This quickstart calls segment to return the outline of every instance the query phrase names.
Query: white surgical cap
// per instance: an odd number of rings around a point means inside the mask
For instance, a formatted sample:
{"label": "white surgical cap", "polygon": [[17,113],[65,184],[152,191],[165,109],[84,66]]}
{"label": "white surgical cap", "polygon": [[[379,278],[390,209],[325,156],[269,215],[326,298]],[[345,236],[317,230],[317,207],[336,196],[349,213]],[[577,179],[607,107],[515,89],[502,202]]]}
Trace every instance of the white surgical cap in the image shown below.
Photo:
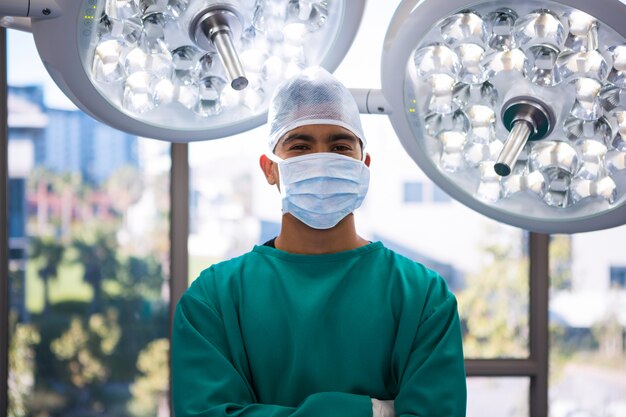
{"label": "white surgical cap", "polygon": [[347,88],[326,70],[320,67],[310,67],[280,84],[275,91],[270,104],[268,116],[268,122],[270,130],[268,147],[272,153],[279,139],[286,133],[300,126],[316,124],[328,124],[340,126],[347,129],[360,139],[364,149],[366,142],[361,124],[358,107],[354,98]]}

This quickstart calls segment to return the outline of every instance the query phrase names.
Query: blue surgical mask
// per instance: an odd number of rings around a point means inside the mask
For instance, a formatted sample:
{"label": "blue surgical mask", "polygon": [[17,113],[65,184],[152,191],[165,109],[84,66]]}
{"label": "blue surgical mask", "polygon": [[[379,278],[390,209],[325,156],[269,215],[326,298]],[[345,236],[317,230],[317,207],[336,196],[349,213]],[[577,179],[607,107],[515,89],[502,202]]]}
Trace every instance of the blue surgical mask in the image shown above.
{"label": "blue surgical mask", "polygon": [[341,220],[360,206],[366,195],[369,184],[369,169],[362,161],[336,153],[314,153],[278,161],[283,213],[289,213],[310,227],[317,229],[328,229],[333,227]]}

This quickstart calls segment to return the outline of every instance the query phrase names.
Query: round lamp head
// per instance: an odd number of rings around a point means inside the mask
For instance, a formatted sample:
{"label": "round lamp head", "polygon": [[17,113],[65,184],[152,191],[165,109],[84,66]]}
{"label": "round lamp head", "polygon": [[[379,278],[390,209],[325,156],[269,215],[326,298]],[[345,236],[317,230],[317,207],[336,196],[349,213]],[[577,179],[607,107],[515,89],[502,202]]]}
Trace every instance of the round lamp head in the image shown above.
{"label": "round lamp head", "polygon": [[382,89],[393,110],[390,119],[405,149],[427,175],[453,198],[493,219],[536,232],[573,233],[613,227],[626,223],[626,27],[622,23],[626,17],[626,6],[617,0],[594,2],[583,0],[534,1],[411,0],[402,2],[393,18],[386,37],[382,60]]}
{"label": "round lamp head", "polygon": [[32,31],[40,56],[52,77],[68,97],[81,109],[108,125],[141,136],[177,142],[185,142],[218,138],[248,130],[265,122],[269,100],[276,85],[285,78],[307,66],[319,65],[333,71],[348,50],[362,17],[365,1],[279,0],[256,1],[252,0],[57,0],[61,10],[60,16],[49,19],[32,19]]}

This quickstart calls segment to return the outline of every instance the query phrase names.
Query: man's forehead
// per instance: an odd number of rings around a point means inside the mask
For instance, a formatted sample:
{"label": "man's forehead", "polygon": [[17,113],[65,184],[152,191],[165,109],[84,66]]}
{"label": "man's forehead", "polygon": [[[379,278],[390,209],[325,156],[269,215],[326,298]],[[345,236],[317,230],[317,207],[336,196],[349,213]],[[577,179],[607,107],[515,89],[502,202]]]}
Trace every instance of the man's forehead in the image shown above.
{"label": "man's forehead", "polygon": [[341,126],[329,124],[311,124],[297,127],[287,132],[280,138],[278,143],[284,142],[286,140],[297,137],[303,138],[307,137],[313,140],[318,138],[323,139],[331,139],[336,137],[340,137],[346,139],[351,138],[358,141],[358,137],[351,131]]}

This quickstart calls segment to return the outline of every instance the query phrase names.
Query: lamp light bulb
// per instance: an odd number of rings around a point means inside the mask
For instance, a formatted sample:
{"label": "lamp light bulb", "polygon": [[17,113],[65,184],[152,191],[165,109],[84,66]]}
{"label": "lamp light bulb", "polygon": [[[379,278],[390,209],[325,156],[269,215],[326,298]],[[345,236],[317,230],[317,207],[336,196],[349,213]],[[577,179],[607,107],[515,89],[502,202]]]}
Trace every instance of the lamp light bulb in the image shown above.
{"label": "lamp light bulb", "polygon": [[[390,32],[391,39],[401,37],[404,42],[411,42],[409,33],[421,33],[407,57],[403,102],[415,110],[396,117],[393,113],[390,117],[406,148],[426,173],[442,188],[472,207],[478,207],[496,218],[513,218],[523,224],[533,224],[525,217],[542,215],[561,221],[563,211],[566,218],[589,218],[595,211],[623,207],[626,201],[626,37],[605,24],[597,16],[555,1],[501,2],[474,2],[453,0],[455,4],[464,4],[442,16],[430,29],[423,30],[420,23],[402,33]],[[422,22],[418,12],[429,3],[435,9],[435,2],[423,0],[410,13],[411,22]],[[382,64],[389,80],[383,79],[383,90],[394,84],[392,65]],[[538,219],[544,230],[553,230],[549,222]],[[391,57],[403,55],[391,43]],[[409,131],[413,136],[412,143],[402,139]],[[510,215],[512,209],[520,211]]]}

